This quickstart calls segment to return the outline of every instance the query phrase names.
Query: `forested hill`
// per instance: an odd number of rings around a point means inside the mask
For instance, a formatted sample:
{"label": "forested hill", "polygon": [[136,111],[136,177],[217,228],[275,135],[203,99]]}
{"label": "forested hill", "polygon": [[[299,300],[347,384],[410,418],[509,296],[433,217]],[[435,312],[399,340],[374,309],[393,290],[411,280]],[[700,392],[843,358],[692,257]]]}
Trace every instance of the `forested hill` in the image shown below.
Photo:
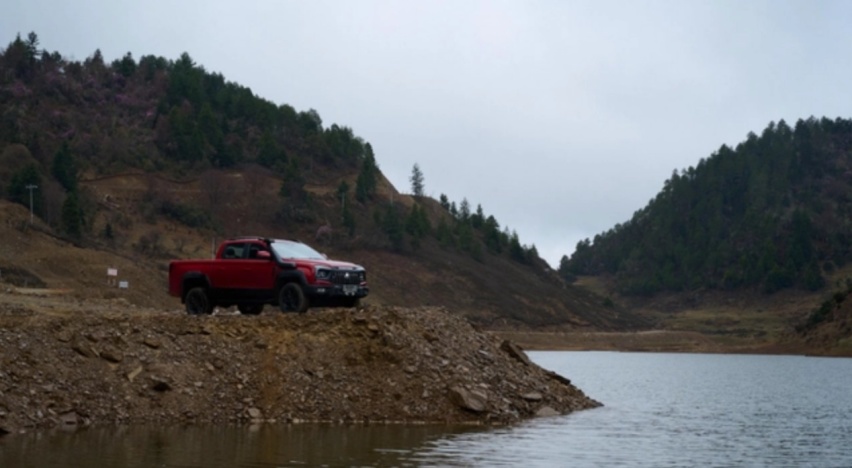
{"label": "forested hill", "polygon": [[[49,237],[70,242],[88,252],[82,264],[73,250],[42,244],[54,261],[41,262],[34,250],[0,249],[0,264],[5,282],[15,270],[32,282],[85,291],[94,280],[81,273],[69,275],[64,264],[81,269],[113,264],[117,258],[133,259],[133,265],[165,274],[169,259],[209,257],[212,244],[226,236],[254,235],[303,239],[330,255],[361,263],[370,271],[371,301],[391,305],[435,305],[449,308],[482,325],[493,327],[589,327],[608,330],[647,326],[647,321],[590,292],[565,284],[538,255],[535,246],[522,244],[518,234],[466,198],[456,203],[443,194],[436,200],[424,195],[425,176],[413,160],[411,195],[402,194],[381,173],[372,145],[344,125],[325,125],[316,110],[298,111],[288,104],[275,104],[193,61],[187,52],[175,60],[150,55],[134,58],[130,53],[108,63],[98,50],[82,62],[40,49],[36,33],[19,36],[0,51],[0,198],[0,210],[6,218],[0,229],[0,246],[12,245],[34,226]],[[160,280],[135,299],[150,304],[169,303]],[[150,279],[139,272],[135,285]],[[30,212],[23,222],[20,204]]]}
{"label": "forested hill", "polygon": [[694,167],[674,172],[657,195],[628,221],[590,240],[581,241],[570,259],[564,256],[561,271],[577,275],[612,275],[619,290],[624,294],[645,295],[661,291],[679,291],[700,288],[726,289],[759,288],[768,293],[788,288],[819,289],[825,284],[824,275],[847,263],[852,256],[852,120],[811,119],[797,121],[793,128],[783,121],[772,123],[758,136],[752,133],[734,149],[724,146]]}
{"label": "forested hill", "polygon": [[[243,221],[252,220],[266,228],[302,229],[312,233],[320,225],[332,225],[371,246],[401,251],[417,249],[427,236],[443,246],[480,260],[487,253],[503,255],[521,264],[545,266],[534,246],[521,245],[518,235],[464,199],[457,203],[442,194],[440,202],[423,197],[423,174],[418,171],[415,206],[399,202],[398,194],[380,172],[372,146],[344,125],[325,126],[317,110],[297,111],[288,104],[278,105],[255,95],[249,88],[226,80],[221,73],[208,72],[185,52],[175,61],[147,54],[136,61],[130,53],[107,64],[98,49],[82,63],[65,59],[57,52],[39,51],[37,34],[31,32],[26,38],[16,37],[0,55],[0,151],[0,189],[8,200],[26,205],[34,195],[34,212],[61,234],[80,240],[96,238],[104,232],[92,232],[97,222],[98,199],[79,187],[81,181],[140,171],[184,182],[228,170],[248,171],[247,183],[259,172],[282,181],[276,192],[278,199],[238,215]],[[221,235],[231,235],[227,225],[236,217],[222,211],[225,188],[212,176],[204,178],[205,200],[179,200],[152,189],[146,200],[149,221],[160,216]],[[327,195],[338,203],[332,207],[318,201]],[[109,224],[111,237],[119,226]],[[31,195],[28,185],[41,187]]]}

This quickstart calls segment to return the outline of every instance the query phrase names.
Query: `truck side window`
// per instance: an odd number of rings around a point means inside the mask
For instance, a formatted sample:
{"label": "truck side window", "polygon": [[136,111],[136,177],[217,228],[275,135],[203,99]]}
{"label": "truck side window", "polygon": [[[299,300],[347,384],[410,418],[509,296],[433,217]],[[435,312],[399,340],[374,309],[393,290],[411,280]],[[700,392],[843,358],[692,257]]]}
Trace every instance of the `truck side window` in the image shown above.
{"label": "truck side window", "polygon": [[223,254],[223,258],[226,259],[232,259],[236,258],[236,249],[232,246],[227,246]]}
{"label": "truck side window", "polygon": [[258,252],[263,251],[268,251],[267,249],[258,244],[250,244],[249,249],[249,257],[250,259],[254,259],[258,258]]}

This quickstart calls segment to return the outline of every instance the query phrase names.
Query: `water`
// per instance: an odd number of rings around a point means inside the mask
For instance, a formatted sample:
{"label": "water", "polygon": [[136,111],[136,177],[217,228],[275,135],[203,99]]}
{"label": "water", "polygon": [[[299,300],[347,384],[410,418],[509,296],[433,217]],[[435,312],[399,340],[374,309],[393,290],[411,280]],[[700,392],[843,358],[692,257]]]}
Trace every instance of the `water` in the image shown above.
{"label": "water", "polygon": [[695,466],[852,467],[852,359],[809,358],[805,357],[591,352],[539,352],[530,354],[535,361],[568,377],[588,394],[605,403],[605,407],[561,417],[533,420],[512,427],[491,429],[438,426],[360,426],[286,425],[191,427],[136,427],[92,429],[75,432],[43,432],[0,439],[0,467],[97,467],[193,467],[362,466],[572,466],[684,467]]}

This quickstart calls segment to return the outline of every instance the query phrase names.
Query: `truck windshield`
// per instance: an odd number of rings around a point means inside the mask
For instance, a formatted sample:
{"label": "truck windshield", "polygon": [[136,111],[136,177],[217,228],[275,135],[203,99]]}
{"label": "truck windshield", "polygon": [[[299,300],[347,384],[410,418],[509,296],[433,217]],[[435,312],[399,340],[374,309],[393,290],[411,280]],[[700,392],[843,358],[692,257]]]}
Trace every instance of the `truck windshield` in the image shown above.
{"label": "truck windshield", "polygon": [[283,259],[311,259],[322,260],[326,258],[323,255],[306,245],[301,243],[289,241],[275,241],[270,244],[272,248],[279,257]]}

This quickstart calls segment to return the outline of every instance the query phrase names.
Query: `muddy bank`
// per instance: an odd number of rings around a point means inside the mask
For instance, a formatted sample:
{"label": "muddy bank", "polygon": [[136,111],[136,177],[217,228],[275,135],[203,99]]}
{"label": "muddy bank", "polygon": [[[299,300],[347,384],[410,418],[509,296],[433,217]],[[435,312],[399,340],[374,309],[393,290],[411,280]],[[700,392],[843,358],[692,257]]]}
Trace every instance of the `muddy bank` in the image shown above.
{"label": "muddy bank", "polygon": [[743,337],[734,337],[727,335],[711,335],[693,331],[649,330],[636,332],[551,332],[505,331],[494,332],[499,336],[515,343],[528,350],[658,352],[699,353],[750,354],[827,355],[844,355],[841,349],[821,349],[807,346],[792,337],[782,341],[774,341]]}
{"label": "muddy bank", "polygon": [[345,423],[413,422],[504,424],[535,416],[563,414],[600,405],[564,379],[529,362],[519,348],[476,330],[462,319],[436,308],[393,308],[370,306],[360,309],[313,310],[304,315],[284,315],[268,307],[261,316],[245,317],[224,310],[207,317],[189,317],[182,313],[139,309],[122,302],[64,304],[61,299],[45,304],[28,298],[21,302],[0,300],[0,432],[12,433],[35,428],[97,424],[333,421]]}

